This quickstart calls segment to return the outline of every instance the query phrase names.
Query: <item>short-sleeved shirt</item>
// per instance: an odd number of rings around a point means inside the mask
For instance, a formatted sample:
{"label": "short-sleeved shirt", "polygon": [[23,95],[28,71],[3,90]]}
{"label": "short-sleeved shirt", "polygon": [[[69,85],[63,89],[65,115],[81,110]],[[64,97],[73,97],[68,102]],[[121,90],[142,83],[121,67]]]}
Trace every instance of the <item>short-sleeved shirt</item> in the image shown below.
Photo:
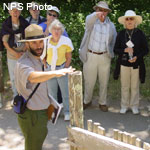
{"label": "short-sleeved shirt", "polygon": [[[37,84],[30,83],[28,80],[29,75],[33,72],[36,71],[42,71],[42,65],[43,65],[41,60],[36,58],[28,51],[18,60],[18,61],[15,68],[15,82],[18,93],[22,95],[25,99],[27,99],[34,89]],[[47,109],[50,104],[50,100],[48,96],[48,93],[47,82],[42,82],[32,97],[27,104],[27,107],[32,110],[40,110]]]}

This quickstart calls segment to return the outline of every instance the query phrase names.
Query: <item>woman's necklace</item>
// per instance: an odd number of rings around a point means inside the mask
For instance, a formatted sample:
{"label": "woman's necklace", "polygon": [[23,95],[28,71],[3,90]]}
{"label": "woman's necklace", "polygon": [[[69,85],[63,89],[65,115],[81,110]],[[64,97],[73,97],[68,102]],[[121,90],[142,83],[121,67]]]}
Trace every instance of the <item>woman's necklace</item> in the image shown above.
{"label": "woman's necklace", "polygon": [[126,33],[128,34],[129,40],[131,40],[134,30],[135,29],[129,30],[127,28]]}
{"label": "woman's necklace", "polygon": [[[126,30],[126,32],[128,35],[129,40],[130,41],[126,42],[127,47],[132,48],[133,48],[134,45],[131,40],[134,30],[135,29],[131,30]],[[129,54],[129,59],[131,60],[133,57],[133,53],[129,53],[131,52],[127,53]]]}

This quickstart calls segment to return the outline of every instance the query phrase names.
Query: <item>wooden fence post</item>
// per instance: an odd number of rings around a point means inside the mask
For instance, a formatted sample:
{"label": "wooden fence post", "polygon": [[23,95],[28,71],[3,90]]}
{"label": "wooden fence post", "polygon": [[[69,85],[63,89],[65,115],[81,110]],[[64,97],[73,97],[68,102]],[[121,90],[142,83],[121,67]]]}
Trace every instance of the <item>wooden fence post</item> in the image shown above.
{"label": "wooden fence post", "polygon": [[[82,96],[83,98],[82,89],[82,72],[80,71],[76,71],[68,75],[69,94],[69,98],[70,114],[70,125],[75,127],[84,128],[83,111],[83,100]],[[80,150],[80,148],[77,148],[73,146],[70,146],[70,150]],[[70,140],[71,138],[68,134],[69,138]]]}
{"label": "wooden fence post", "polygon": [[74,73],[68,75],[69,83],[69,97],[70,113],[70,122],[71,126],[80,127],[80,128],[84,128],[83,115],[83,100],[82,96],[83,98],[82,89],[82,72],[80,71],[77,71],[73,72]]}

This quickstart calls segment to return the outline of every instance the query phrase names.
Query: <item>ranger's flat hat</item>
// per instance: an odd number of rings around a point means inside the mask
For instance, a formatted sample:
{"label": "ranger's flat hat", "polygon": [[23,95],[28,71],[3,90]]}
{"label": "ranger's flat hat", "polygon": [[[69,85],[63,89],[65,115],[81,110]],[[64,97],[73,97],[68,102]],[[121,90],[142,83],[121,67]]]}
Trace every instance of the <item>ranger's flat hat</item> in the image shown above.
{"label": "ranger's flat hat", "polygon": [[32,41],[43,40],[47,38],[44,36],[43,30],[41,26],[34,24],[33,24],[29,25],[29,26],[25,28],[25,39],[18,41],[19,42],[23,42]]}

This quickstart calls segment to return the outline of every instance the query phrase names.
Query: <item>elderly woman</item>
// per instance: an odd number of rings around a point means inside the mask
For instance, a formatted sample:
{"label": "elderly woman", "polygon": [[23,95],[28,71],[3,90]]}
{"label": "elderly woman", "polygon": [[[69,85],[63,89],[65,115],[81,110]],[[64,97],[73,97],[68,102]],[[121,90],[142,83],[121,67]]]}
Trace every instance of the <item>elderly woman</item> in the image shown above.
{"label": "elderly woman", "polygon": [[115,45],[114,50],[115,54],[119,55],[114,76],[116,78],[118,78],[120,72],[121,80],[121,108],[120,112],[121,114],[125,114],[130,107],[134,115],[139,113],[139,108],[138,110],[139,104],[139,78],[143,84],[145,80],[145,67],[143,58],[148,52],[148,46],[145,35],[144,34],[141,30],[137,28],[137,24],[138,25],[142,23],[142,17],[137,15],[134,11],[130,10],[129,10],[127,11],[126,11],[124,16],[119,17],[118,22],[119,20],[119,23],[123,24],[125,29],[119,32],[117,36]]}
{"label": "elderly woman", "polygon": [[[47,36],[51,35],[50,31],[49,33],[49,27],[54,20],[59,18],[60,14],[60,10],[55,6],[50,6],[52,7],[49,7],[47,11],[46,16],[47,21],[45,22],[41,22],[43,23],[39,24],[43,29],[43,31],[46,37]],[[57,92],[58,96],[58,102],[61,103],[62,103],[62,96],[60,91],[60,87],[58,85],[58,94]],[[68,35],[66,31],[67,30],[64,30],[63,35],[67,37],[68,37]]]}
{"label": "elderly woman", "polygon": [[[49,32],[49,27],[54,20],[59,18],[60,14],[60,10],[55,6],[50,6],[52,7],[49,7],[47,11],[46,16],[47,21],[45,22],[41,22],[43,23],[39,24],[43,29],[43,31],[46,37],[47,36],[52,34],[50,33]],[[68,37],[68,35],[65,29],[63,33],[64,36]]]}
{"label": "elderly woman", "polygon": [[[48,37],[47,57],[46,60],[49,66],[50,66],[50,70],[56,70],[64,68],[68,68],[70,66],[72,55],[73,46],[71,41],[69,38],[62,35],[64,31],[64,27],[60,21],[56,19],[51,23],[51,24],[49,27],[49,31],[52,35]],[[48,84],[49,90],[49,94],[55,98],[57,101],[58,97],[57,99],[58,84],[59,85],[62,95],[64,110],[64,119],[65,121],[70,120],[69,109],[69,102],[68,83],[68,77],[66,76],[65,76],[58,78],[54,78],[50,80],[49,80]]]}

